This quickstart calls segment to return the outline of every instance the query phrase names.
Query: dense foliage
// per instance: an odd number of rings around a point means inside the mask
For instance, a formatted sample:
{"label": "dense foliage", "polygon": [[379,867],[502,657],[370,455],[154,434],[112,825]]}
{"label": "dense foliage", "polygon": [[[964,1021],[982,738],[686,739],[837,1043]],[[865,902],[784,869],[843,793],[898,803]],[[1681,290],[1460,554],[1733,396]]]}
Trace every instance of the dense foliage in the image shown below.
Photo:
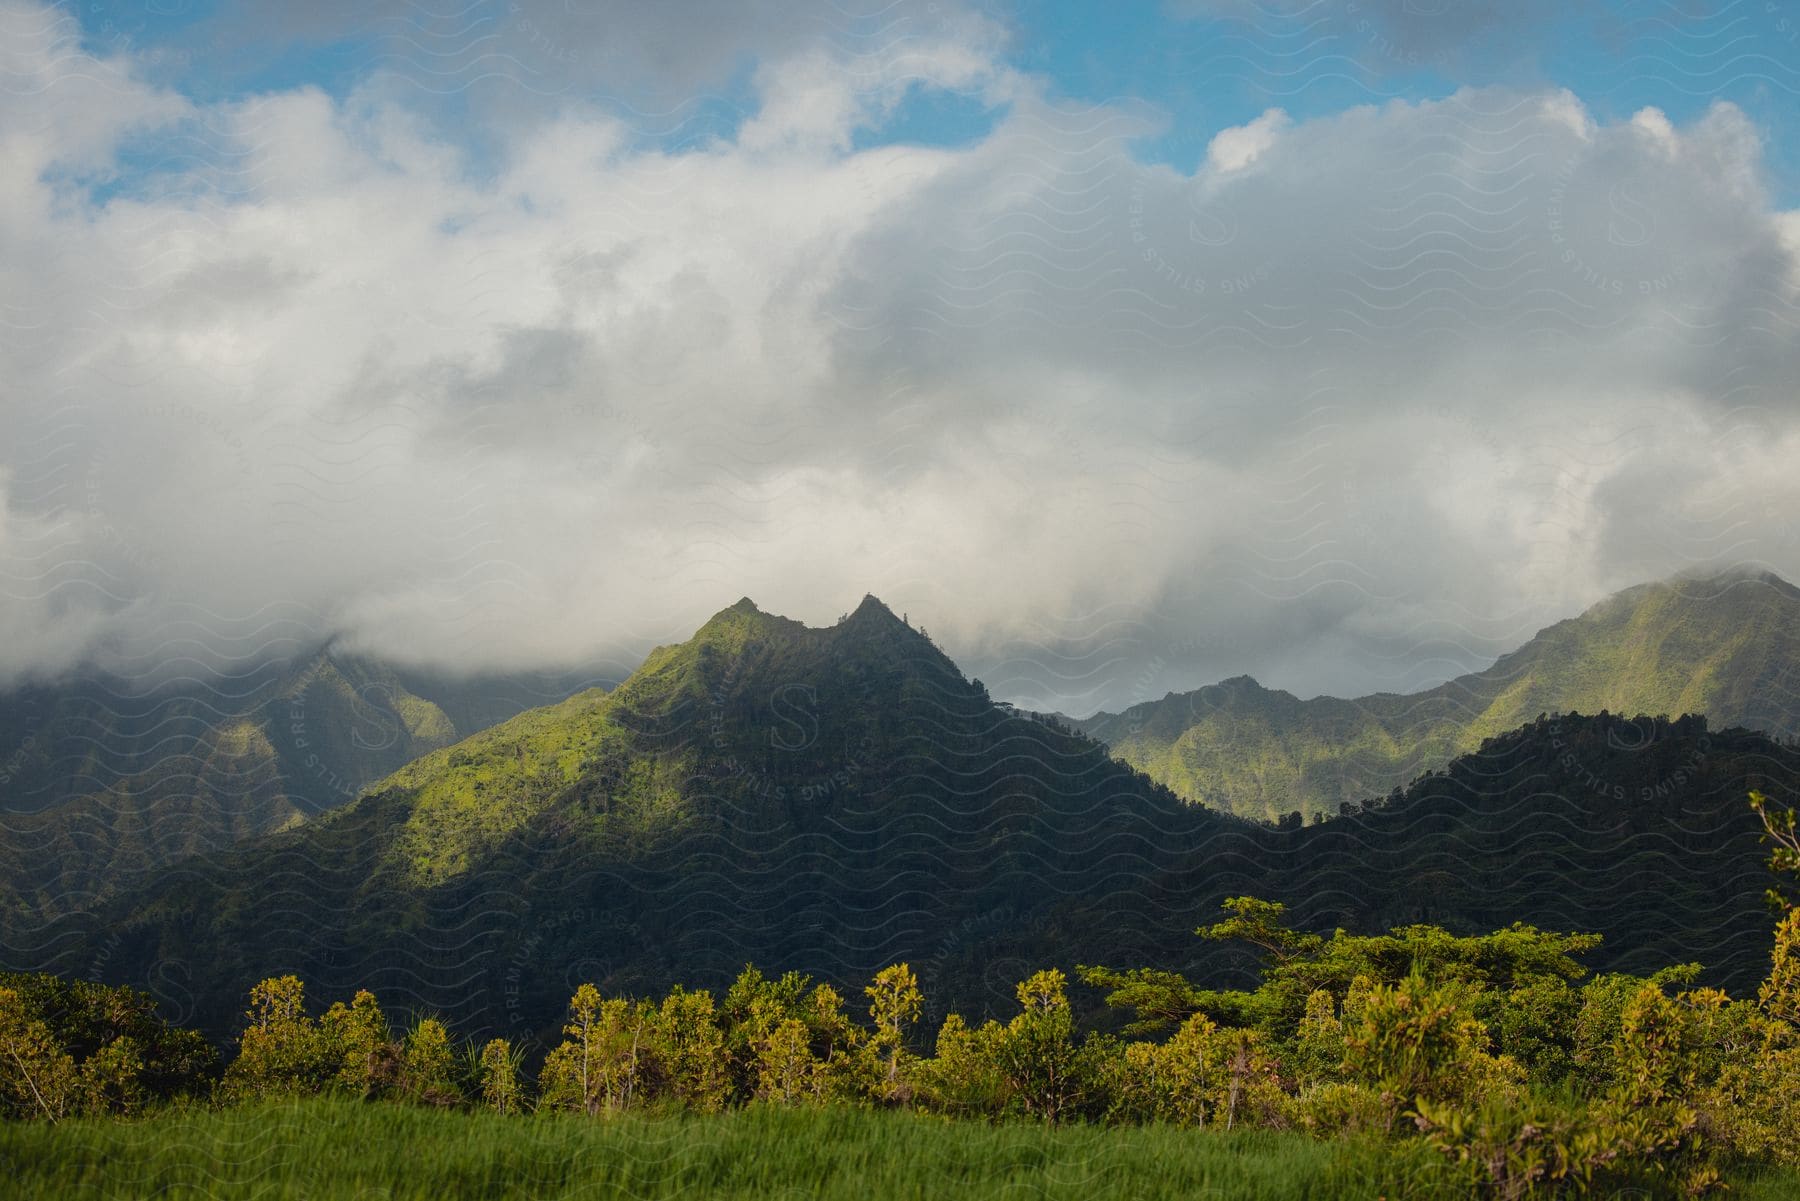
{"label": "dense foliage", "polygon": [[80,1112],[128,1114],[206,1086],[216,1073],[217,1055],[197,1032],[171,1026],[158,1015],[152,998],[136,990],[36,974],[0,974],[0,1117],[58,1119]]}

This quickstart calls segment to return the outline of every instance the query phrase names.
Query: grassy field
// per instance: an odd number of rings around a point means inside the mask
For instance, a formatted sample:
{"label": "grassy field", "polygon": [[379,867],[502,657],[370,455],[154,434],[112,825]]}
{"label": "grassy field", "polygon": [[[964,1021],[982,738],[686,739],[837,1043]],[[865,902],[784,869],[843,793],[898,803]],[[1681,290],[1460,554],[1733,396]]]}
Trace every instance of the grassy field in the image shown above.
{"label": "grassy field", "polygon": [[[1196,1133],[1163,1128],[1003,1127],[841,1108],[821,1111],[750,1109],[709,1118],[640,1116],[597,1122],[571,1117],[507,1118],[346,1101],[312,1101],[257,1108],[175,1111],[137,1122],[99,1120],[0,1125],[0,1190],[17,1197],[365,1198],[430,1201],[509,1196],[541,1198],[840,1198],[861,1201],[895,1198],[980,1197],[1084,1201],[1109,1199],[1426,1198],[1442,1195],[1423,1149],[1320,1143],[1297,1135]],[[1785,1174],[1735,1182],[1732,1197],[1750,1201],[1800,1195],[1800,1176]]]}

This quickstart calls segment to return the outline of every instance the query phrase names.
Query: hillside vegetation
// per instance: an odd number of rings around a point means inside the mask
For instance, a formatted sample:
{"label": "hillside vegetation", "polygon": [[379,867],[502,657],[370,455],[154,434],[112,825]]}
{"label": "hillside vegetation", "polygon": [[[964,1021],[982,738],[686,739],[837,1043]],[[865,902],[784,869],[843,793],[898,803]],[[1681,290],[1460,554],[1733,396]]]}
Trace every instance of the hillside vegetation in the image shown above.
{"label": "hillside vegetation", "polygon": [[1115,755],[1190,800],[1244,816],[1273,820],[1290,811],[1331,815],[1344,803],[1380,795],[1479,747],[1483,740],[1550,713],[1703,714],[1719,729],[1742,726],[1785,738],[1800,734],[1800,591],[1771,574],[1730,573],[1706,578],[1683,578],[1627,589],[1571,619],[1553,625],[1491,667],[1418,694],[1302,699],[1243,677],[1076,723],[1078,728],[1107,743]]}
{"label": "hillside vegetation", "polygon": [[321,651],[293,661],[269,664],[233,678],[176,680],[148,689],[97,673],[54,685],[31,685],[0,696],[0,920],[15,927],[84,908],[188,857],[224,849],[350,802],[369,784],[426,753],[569,690],[558,678],[442,680],[407,676],[376,661]]}

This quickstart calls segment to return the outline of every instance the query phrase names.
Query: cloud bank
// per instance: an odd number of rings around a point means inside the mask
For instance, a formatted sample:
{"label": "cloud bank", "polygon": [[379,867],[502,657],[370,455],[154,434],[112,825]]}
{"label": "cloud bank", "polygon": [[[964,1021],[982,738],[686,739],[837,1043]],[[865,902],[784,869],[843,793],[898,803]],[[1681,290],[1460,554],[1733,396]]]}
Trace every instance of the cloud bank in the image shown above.
{"label": "cloud bank", "polygon": [[[1159,130],[1140,105],[1073,105],[1007,63],[999,27],[955,12],[886,39],[792,37],[759,45],[743,120],[713,137],[661,143],[615,106],[569,99],[510,116],[504,156],[479,163],[390,71],[338,97],[306,86],[209,103],[174,90],[128,49],[93,48],[60,10],[11,5],[0,21],[0,676],[241,663],[329,636],[408,662],[466,669],[559,665],[676,639],[739,595],[810,622],[831,621],[871,590],[922,625],[1001,696],[1083,712],[1242,671],[1305,692],[1413,686],[1481,662],[1609,589],[1696,565],[1752,560],[1800,577],[1796,325],[1800,223],[1767,195],[1760,130],[1727,103],[1681,124],[1652,109],[1607,121],[1558,88],[1488,88],[1298,120],[1277,108],[1240,127],[1185,130],[1193,173],[1140,161],[1133,147]],[[878,136],[910,100],[948,93],[986,108],[993,128],[955,147]],[[694,78],[735,55],[706,48]]]}

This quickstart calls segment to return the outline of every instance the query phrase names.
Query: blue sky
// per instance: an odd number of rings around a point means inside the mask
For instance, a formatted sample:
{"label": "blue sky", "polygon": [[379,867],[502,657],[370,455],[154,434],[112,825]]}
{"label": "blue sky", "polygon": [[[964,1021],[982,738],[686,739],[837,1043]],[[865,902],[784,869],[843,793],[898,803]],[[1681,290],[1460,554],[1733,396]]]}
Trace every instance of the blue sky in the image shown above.
{"label": "blue sky", "polygon": [[[1769,182],[1777,204],[1791,206],[1800,196],[1800,153],[1793,124],[1800,92],[1800,11],[1766,0],[1677,7],[1657,3],[1552,4],[1531,0],[1504,6],[1446,0],[1276,0],[1190,0],[1185,4],[1095,4],[1072,0],[984,0],[976,10],[1005,28],[1007,62],[1044,80],[1049,95],[1072,104],[1141,101],[1168,129],[1139,143],[1140,156],[1191,171],[1212,131],[1245,123],[1272,106],[1300,121],[1368,103],[1440,98],[1471,84],[1569,88],[1599,120],[1616,120],[1653,105],[1683,124],[1722,98],[1745,110],[1765,133]],[[511,93],[545,102],[579,98],[630,111],[647,136],[677,146],[731,133],[755,105],[751,81],[758,57],[754,38],[740,53],[709,56],[696,75],[664,79],[625,49],[608,52],[603,31],[577,55],[515,4],[448,5],[422,38],[414,21],[424,7],[374,5],[304,21],[266,19],[274,7],[199,0],[94,0],[76,7],[91,50],[132,50],[160,80],[203,102],[310,85],[340,97],[378,72],[413,65],[420,47],[444,57],[440,87],[418,70],[410,74],[453,135],[479,142],[482,125],[467,107]],[[986,133],[1002,115],[979,97],[921,90],[859,141],[956,145]],[[670,5],[673,38],[679,39],[679,5]],[[850,21],[850,37],[878,26]]]}

